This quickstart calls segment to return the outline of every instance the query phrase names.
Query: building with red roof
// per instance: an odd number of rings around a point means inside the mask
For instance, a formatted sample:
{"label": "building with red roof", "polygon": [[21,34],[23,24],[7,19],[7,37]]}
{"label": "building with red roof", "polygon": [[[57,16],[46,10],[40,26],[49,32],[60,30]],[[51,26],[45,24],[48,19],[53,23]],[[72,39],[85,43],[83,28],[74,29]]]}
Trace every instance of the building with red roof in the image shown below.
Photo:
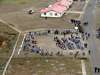
{"label": "building with red roof", "polygon": [[52,5],[50,5],[46,8],[41,9],[40,14],[41,12],[41,17],[62,17],[66,10],[68,10],[69,6],[71,6],[73,2],[73,0],[60,0],[58,1]]}

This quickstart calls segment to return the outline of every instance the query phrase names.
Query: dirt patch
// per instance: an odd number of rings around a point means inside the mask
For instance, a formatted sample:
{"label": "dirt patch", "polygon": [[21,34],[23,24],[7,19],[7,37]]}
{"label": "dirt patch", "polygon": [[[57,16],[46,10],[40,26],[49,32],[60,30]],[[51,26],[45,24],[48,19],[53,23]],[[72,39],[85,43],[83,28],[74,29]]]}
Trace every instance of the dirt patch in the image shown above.
{"label": "dirt patch", "polygon": [[35,13],[31,15],[28,14],[23,12],[17,12],[13,13],[9,13],[4,15],[1,15],[1,19],[5,20],[5,21],[11,25],[12,25],[16,28],[22,31],[30,30],[34,29],[45,28],[66,28],[71,29],[75,26],[71,25],[70,20],[72,18],[77,18],[81,15],[79,14],[69,14],[62,16],[64,17],[58,18],[46,18],[48,19],[42,18],[40,17],[40,13]]}
{"label": "dirt patch", "polygon": [[[17,36],[18,36],[18,32],[17,32],[9,27],[3,23],[0,22],[0,38],[1,44],[5,44],[5,47],[1,48],[0,51],[0,57],[7,57],[7,55],[10,55],[10,51],[11,52],[15,42],[16,42]],[[5,43],[5,41],[6,41],[6,42]]]}
{"label": "dirt patch", "polygon": [[63,58],[58,57],[60,58],[43,58],[45,57],[41,58],[43,57],[36,58],[32,57],[34,58],[13,58],[10,65],[9,66],[8,70],[6,75],[70,75],[68,74],[73,75],[82,75],[81,69],[81,65],[80,60],[73,59],[67,58],[61,57]]}
{"label": "dirt patch", "polygon": [[7,38],[6,38],[2,36],[0,36],[0,48],[3,48],[1,47],[6,46],[6,44]]}
{"label": "dirt patch", "polygon": [[40,8],[48,6],[48,5],[53,3],[54,2],[56,1],[54,0],[45,0],[47,1],[41,0],[1,0],[3,1],[0,0],[0,14],[6,14],[7,13],[19,11],[24,9],[31,8],[40,9]]}

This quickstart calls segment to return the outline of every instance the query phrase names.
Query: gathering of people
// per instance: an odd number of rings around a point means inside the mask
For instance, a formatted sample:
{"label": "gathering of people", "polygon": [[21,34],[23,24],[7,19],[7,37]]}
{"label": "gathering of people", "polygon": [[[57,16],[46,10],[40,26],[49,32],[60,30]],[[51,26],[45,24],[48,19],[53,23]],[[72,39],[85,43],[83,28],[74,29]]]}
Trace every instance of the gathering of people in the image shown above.
{"label": "gathering of people", "polygon": [[84,50],[84,44],[82,42],[80,37],[79,36],[75,36],[72,34],[71,33],[70,37],[64,37],[60,39],[56,36],[57,37],[54,37],[55,42],[56,40],[56,45],[62,49],[65,50],[69,49],[70,50],[78,49],[83,50]]}
{"label": "gathering of people", "polygon": [[[40,42],[36,40],[35,37],[40,35],[40,37],[43,33],[43,35],[47,35],[47,32],[49,35],[51,31],[49,30],[47,31],[46,29],[46,32],[42,31],[45,33],[40,32],[42,33],[37,32],[39,33],[33,32],[31,32],[27,33],[27,35],[24,41],[23,47],[23,51],[28,51],[39,54],[39,55],[44,56],[51,56],[55,55],[62,56],[63,55],[63,51],[66,50],[66,51],[71,50],[78,50],[76,49],[80,50],[84,50],[87,46],[87,43],[83,43],[83,41],[80,36],[76,33],[72,32],[74,33],[71,33],[67,32],[67,34],[64,34],[64,32],[62,32],[55,30],[54,34],[52,35],[54,35],[53,39],[54,38],[53,40],[58,48],[62,50],[60,51],[53,51],[55,50],[51,51],[53,50],[49,51],[50,49],[47,48],[45,49],[41,47],[39,47],[38,43]],[[63,37],[59,37],[61,35],[63,35]],[[68,31],[67,29],[66,31]],[[57,36],[58,34],[59,36]],[[60,33],[62,34],[59,34]]]}

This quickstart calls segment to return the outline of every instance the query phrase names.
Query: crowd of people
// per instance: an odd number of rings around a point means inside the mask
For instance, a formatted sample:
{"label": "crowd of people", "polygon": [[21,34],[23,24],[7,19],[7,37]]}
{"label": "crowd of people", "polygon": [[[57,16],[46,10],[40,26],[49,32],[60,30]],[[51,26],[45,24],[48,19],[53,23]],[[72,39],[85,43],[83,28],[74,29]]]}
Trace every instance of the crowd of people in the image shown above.
{"label": "crowd of people", "polygon": [[84,43],[82,42],[80,37],[78,36],[76,36],[72,34],[68,37],[66,37],[60,38],[56,36],[55,38],[54,36],[54,41],[55,41],[57,46],[62,49],[65,50],[69,49],[70,50],[79,49],[84,50]]}
{"label": "crowd of people", "polygon": [[49,52],[46,50],[41,49],[43,48],[38,47],[38,43],[35,39],[35,37],[34,33],[30,32],[29,32],[26,37],[24,41],[23,50],[25,51],[29,51],[40,54],[42,56],[52,56],[53,54],[53,52]]}
{"label": "crowd of people", "polygon": [[39,47],[37,45],[37,41],[35,40],[34,33],[30,32],[29,32],[26,37],[24,41],[24,43],[23,50],[27,50],[31,49],[33,51],[39,51]]}
{"label": "crowd of people", "polygon": [[[56,46],[60,48],[62,51],[57,51],[55,54],[55,52],[51,50],[52,51],[48,51],[48,49],[45,49],[45,50],[42,48],[38,46],[38,42],[39,43],[35,38],[36,35],[37,37],[36,31],[35,33],[33,32],[29,32],[24,40],[23,49],[25,51],[29,51],[40,54],[42,56],[47,56],[58,55],[62,56],[63,54],[63,50],[73,50],[77,49],[84,50],[84,49],[87,45],[82,42],[81,40],[82,40],[80,36],[79,38],[78,34],[76,37],[75,33],[69,33],[70,36],[65,35],[67,36],[63,35],[63,36],[64,37],[60,38],[57,36],[56,37],[57,33],[54,37],[54,42],[56,42]],[[46,36],[48,32],[48,35],[51,31],[50,30],[46,32]],[[38,33],[39,35],[38,36],[42,34]],[[54,33],[55,35],[55,32]]]}

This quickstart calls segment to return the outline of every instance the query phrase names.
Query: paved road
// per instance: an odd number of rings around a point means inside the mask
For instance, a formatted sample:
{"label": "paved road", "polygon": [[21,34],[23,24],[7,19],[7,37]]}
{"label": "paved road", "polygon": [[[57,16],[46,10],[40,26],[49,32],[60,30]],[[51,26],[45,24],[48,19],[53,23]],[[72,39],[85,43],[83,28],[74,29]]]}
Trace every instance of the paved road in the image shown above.
{"label": "paved road", "polygon": [[95,41],[96,37],[94,34],[95,34],[94,24],[95,26],[95,17],[94,19],[96,12],[95,14],[96,0],[90,0],[85,10],[85,12],[82,18],[82,22],[88,21],[89,25],[85,27],[84,26],[85,32],[89,32],[90,34],[91,35],[89,41],[88,39],[89,44],[89,48],[91,51],[91,55],[90,60],[92,64],[93,75],[100,75],[100,73],[94,73],[94,67],[96,66],[100,67],[100,54],[98,50],[98,47],[96,45],[96,39]]}

